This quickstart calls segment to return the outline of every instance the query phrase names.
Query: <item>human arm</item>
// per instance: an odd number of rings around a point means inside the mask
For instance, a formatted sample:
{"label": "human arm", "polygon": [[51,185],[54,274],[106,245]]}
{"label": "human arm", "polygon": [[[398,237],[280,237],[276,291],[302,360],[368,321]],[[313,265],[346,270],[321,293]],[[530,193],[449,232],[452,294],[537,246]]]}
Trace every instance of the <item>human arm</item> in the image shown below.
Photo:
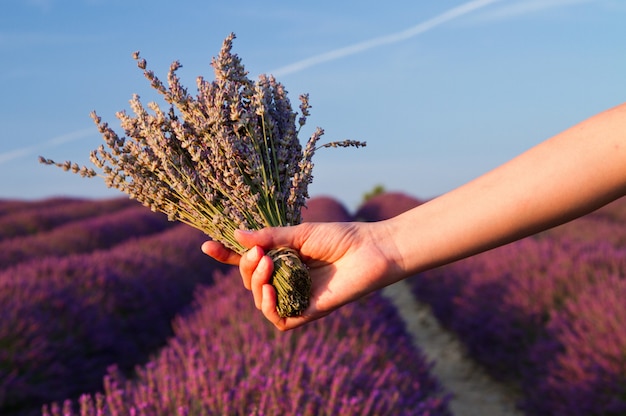
{"label": "human arm", "polygon": [[569,221],[588,213],[626,194],[626,103],[588,119],[539,144],[499,167],[456,189],[394,219],[392,223],[398,257],[391,262],[401,264],[400,268],[405,274],[427,269],[488,250]]}
{"label": "human arm", "polygon": [[[345,303],[416,273],[488,250],[571,220],[594,210],[626,194],[626,103],[595,116],[541,143],[501,166],[458,188],[389,220],[372,223],[336,223],[302,224],[294,227],[270,228],[251,233],[238,233],[237,237],[246,247],[255,247],[241,259],[214,245],[205,245],[205,252],[220,260],[239,264],[245,286],[252,290],[255,303],[268,319],[280,329],[290,329],[327,314]],[[261,250],[276,246],[289,246],[298,250],[311,269],[313,285],[311,307],[299,318],[279,318],[275,310],[275,296],[269,281],[272,269],[270,260]]]}

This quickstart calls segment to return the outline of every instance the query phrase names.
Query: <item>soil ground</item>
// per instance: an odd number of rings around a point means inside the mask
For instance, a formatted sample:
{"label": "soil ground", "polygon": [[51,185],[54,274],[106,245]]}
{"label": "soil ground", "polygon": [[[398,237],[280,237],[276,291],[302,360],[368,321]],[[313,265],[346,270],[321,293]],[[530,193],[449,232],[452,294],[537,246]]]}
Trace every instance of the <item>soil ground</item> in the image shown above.
{"label": "soil ground", "polygon": [[520,395],[515,387],[496,382],[490,377],[485,372],[478,364],[468,357],[462,345],[453,333],[444,329],[433,315],[429,306],[416,300],[406,282],[401,281],[384,289],[383,294],[392,300],[406,324],[415,344],[424,354],[429,362],[434,363],[433,373],[443,385],[447,392],[452,394],[450,405],[451,410],[455,416],[523,416],[522,412],[515,407]]}

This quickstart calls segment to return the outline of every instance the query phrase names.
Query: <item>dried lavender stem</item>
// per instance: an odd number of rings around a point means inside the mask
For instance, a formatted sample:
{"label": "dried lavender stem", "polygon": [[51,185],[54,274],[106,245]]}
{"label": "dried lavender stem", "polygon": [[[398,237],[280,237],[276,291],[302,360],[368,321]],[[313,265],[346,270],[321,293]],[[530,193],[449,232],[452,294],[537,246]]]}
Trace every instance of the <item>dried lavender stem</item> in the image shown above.
{"label": "dried lavender stem", "polygon": [[280,248],[271,250],[267,253],[274,262],[274,273],[270,282],[275,288],[277,295],[277,311],[281,317],[298,316],[309,306],[311,285],[311,280],[306,266],[301,260],[298,253],[294,250],[289,248]]}

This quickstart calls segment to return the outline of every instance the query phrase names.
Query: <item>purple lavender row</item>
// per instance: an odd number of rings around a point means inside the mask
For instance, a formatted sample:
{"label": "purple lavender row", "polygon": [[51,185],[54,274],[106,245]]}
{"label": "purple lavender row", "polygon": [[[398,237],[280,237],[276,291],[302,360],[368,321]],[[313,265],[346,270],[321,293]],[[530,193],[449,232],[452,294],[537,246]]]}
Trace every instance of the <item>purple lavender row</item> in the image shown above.
{"label": "purple lavender row", "polygon": [[65,204],[77,201],[77,198],[61,197],[53,197],[33,201],[18,199],[0,199],[0,217],[12,213],[34,208],[52,207],[56,205]]}
{"label": "purple lavender row", "polygon": [[[19,360],[28,361],[32,359],[33,366],[40,375],[35,377],[43,378],[43,391],[58,382],[46,379],[46,374],[53,375],[45,366],[53,367],[59,363],[51,363],[52,358],[48,359],[44,356],[40,356],[39,352],[49,350],[50,346],[45,337],[55,333],[54,329],[43,323],[49,317],[40,314],[39,324],[29,311],[29,307],[37,306],[37,302],[62,302],[57,299],[48,300],[45,294],[45,290],[41,289],[40,293],[43,297],[35,297],[20,306],[24,313],[18,313],[19,309],[13,309],[14,315],[21,315],[14,320],[18,327],[26,327],[30,329],[25,332],[20,332],[19,328],[12,333],[10,326],[3,327],[0,331],[4,334],[0,338],[6,340],[18,335],[24,337],[23,342],[9,341],[5,350],[0,347],[0,357],[5,356],[3,361],[1,357],[0,362],[6,366],[0,365],[0,369],[4,368],[8,369],[9,377],[3,377],[8,373],[0,371],[0,413],[4,414],[11,408],[21,408],[23,403],[32,399],[36,403],[55,399],[55,394],[51,391],[50,395],[42,395],[32,391],[37,389],[30,385],[28,379],[20,379],[19,370]],[[170,257],[175,256],[172,260],[178,262],[183,258],[185,264],[191,268],[198,270],[197,274],[207,267],[206,262],[207,258],[199,253],[198,246],[205,237],[196,232],[184,231],[186,227],[181,227],[162,236],[168,238],[158,247],[146,247],[161,239],[160,237],[147,239],[136,244],[128,243],[118,248],[112,252],[111,261],[115,261],[116,252],[126,251],[129,256],[135,255],[139,258],[153,255],[158,256]],[[59,270],[54,270],[57,262],[50,260],[35,260],[31,268],[21,265],[16,270],[0,273],[0,298],[2,298],[2,288],[17,284],[21,280],[21,285],[28,286],[24,281],[30,279],[44,279],[62,276],[64,272],[70,270],[66,259],[59,262],[67,265]],[[304,215],[311,219],[311,215],[330,220],[339,220],[342,213],[347,212],[343,206],[335,201],[315,198],[310,201],[309,207]],[[82,258],[87,265],[86,270],[94,267],[89,265],[91,257],[100,259],[100,256],[81,256],[69,262],[70,267],[80,269],[80,265],[75,266]],[[124,338],[120,338],[114,342],[121,345],[111,349],[113,355],[123,353]],[[99,385],[101,375],[104,371],[100,371],[91,376],[91,386],[95,379]],[[125,229],[129,232],[128,238],[137,237],[131,233],[133,231],[132,226]],[[39,213],[45,217],[51,217],[39,206]],[[75,359],[80,361],[81,357],[80,349],[76,351]],[[56,399],[67,397],[67,394],[56,393]],[[68,332],[67,337],[71,337],[71,326],[64,327]],[[72,313],[69,311],[62,316],[67,316],[70,320],[79,318],[68,316]],[[108,208],[109,201],[98,202]],[[140,207],[146,215],[150,215],[150,211]],[[22,358],[14,351],[22,349]],[[37,333],[38,326],[43,328],[42,333]],[[45,353],[50,356],[57,353],[53,351]],[[141,336],[142,331],[139,327],[136,332]],[[80,278],[80,272],[71,272]],[[11,358],[11,349],[17,356]],[[81,234],[82,230],[76,228],[75,232]],[[63,281],[61,286],[72,283]],[[84,309],[84,305],[79,305],[78,310]],[[134,350],[130,349],[128,354],[132,355]],[[67,391],[65,385],[60,392]],[[190,289],[183,286],[183,292]],[[64,205],[69,201],[60,200]],[[11,319],[12,315],[7,315],[6,319]],[[71,373],[64,376],[72,378]],[[159,259],[159,264],[163,264],[163,260]],[[66,227],[73,227],[72,222]],[[169,248],[164,244],[173,245]],[[131,200],[132,206],[137,206]],[[88,382],[82,387],[89,386]],[[52,209],[54,205],[47,205]],[[99,221],[98,217],[92,220]],[[191,251],[182,250],[181,247]],[[5,302],[6,307],[11,306]],[[21,303],[18,298],[16,303]],[[71,229],[65,229],[71,233]],[[75,278],[69,275],[69,279]],[[96,206],[94,211],[98,211]],[[99,292],[97,288],[93,290]],[[73,381],[77,385],[81,384]],[[43,397],[38,399],[39,395]]]}
{"label": "purple lavender row", "polygon": [[47,232],[13,238],[0,241],[0,270],[31,259],[49,256],[61,256],[74,253],[84,253],[99,249],[109,248],[130,238],[134,238],[159,232],[174,225],[164,215],[155,213],[136,203],[132,206],[106,214],[99,215],[61,225]]}
{"label": "purple lavender row", "polygon": [[191,301],[196,284],[210,282],[212,273],[219,266],[200,251],[199,247],[205,236],[187,226],[179,225],[159,234],[126,242],[106,251],[98,251],[88,254],[33,260],[0,272],[0,381],[0,415],[36,408],[44,403],[99,389],[107,367],[115,362],[126,371],[146,359],[149,353],[162,345],[171,333],[171,319]]}
{"label": "purple lavender row", "polygon": [[419,275],[410,281],[417,297],[430,304],[439,319],[464,339],[473,355],[490,368],[498,378],[520,378],[526,367],[526,359],[529,349],[542,332],[551,312],[558,309],[566,300],[577,296],[597,281],[605,278],[615,271],[626,272],[621,256],[626,255],[625,251],[608,245],[600,246],[544,238],[540,240],[528,239]]}
{"label": "purple lavender row", "polygon": [[214,286],[204,288],[197,293],[195,313],[178,317],[174,323],[175,336],[156,358],[137,370],[136,378],[127,381],[117,370],[111,370],[104,382],[104,394],[83,395],[77,403],[51,406],[44,409],[43,415],[192,415],[382,415],[449,415],[447,399],[438,384],[429,373],[430,367],[419,352],[415,350],[394,307],[379,295],[374,295],[356,304],[349,305],[324,320],[297,331],[279,333],[260,316],[253,306],[249,295],[242,286],[237,272],[225,275],[217,274]]}
{"label": "purple lavender row", "polygon": [[342,204],[332,197],[318,196],[308,200],[306,207],[303,208],[301,213],[303,222],[344,222],[352,220],[352,216],[343,204]]}
{"label": "purple lavender row", "polygon": [[388,192],[371,197],[363,203],[357,210],[354,216],[357,220],[369,222],[383,220],[391,218],[420,205],[422,201],[406,194],[399,192]]}
{"label": "purple lavender row", "polygon": [[626,201],[619,201],[606,208],[563,226],[480,255],[418,275],[411,282],[415,295],[431,305],[438,318],[464,341],[471,355],[486,366],[495,377],[521,382],[525,396],[522,404],[529,414],[623,414],[626,407],[626,338],[623,326],[626,305],[623,301],[626,272],[626,222],[619,222],[626,217]]}
{"label": "purple lavender row", "polygon": [[594,212],[576,220],[574,226],[567,224],[553,229],[549,231],[550,236],[561,237],[566,237],[573,240],[590,243],[597,242],[600,244],[604,244],[608,243],[617,247],[626,247],[626,233],[623,232],[626,226],[626,199],[620,199]]}
{"label": "purple lavender row", "polygon": [[0,216],[0,240],[25,235],[29,235],[48,230],[68,222],[137,205],[137,203],[126,198],[119,198],[104,200],[90,200],[58,198],[49,200],[37,201],[27,204],[18,210],[11,210],[4,215]]}
{"label": "purple lavender row", "polygon": [[528,414],[549,414],[577,416],[598,415],[626,415],[626,333],[624,326],[626,319],[626,308],[623,303],[626,298],[626,281],[623,276],[612,275],[581,292],[577,297],[566,300],[562,308],[553,313],[546,327],[546,334],[533,347],[530,353],[530,373],[526,378],[527,399],[525,405]]}

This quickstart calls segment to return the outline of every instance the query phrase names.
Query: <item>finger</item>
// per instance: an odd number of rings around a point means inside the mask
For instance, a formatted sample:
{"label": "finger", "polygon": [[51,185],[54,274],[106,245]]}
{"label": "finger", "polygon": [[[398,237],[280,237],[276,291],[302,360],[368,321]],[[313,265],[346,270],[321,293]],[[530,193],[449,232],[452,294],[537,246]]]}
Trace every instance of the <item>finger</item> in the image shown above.
{"label": "finger", "polygon": [[218,261],[227,264],[234,265],[238,265],[240,261],[241,256],[238,254],[227,248],[220,243],[212,240],[208,240],[202,244],[201,249],[204,253]]}
{"label": "finger", "polygon": [[251,282],[252,276],[264,254],[263,250],[260,247],[256,246],[246,252],[241,258],[239,265],[240,272],[244,285],[246,289],[251,290]]}
{"label": "finger", "polygon": [[298,240],[302,239],[302,233],[299,233],[300,227],[305,224],[300,225],[280,227],[270,227],[255,231],[245,230],[236,230],[234,235],[238,242],[244,246],[250,248],[258,245],[266,249],[271,248],[285,246],[291,247],[299,249],[301,244],[298,244]]}
{"label": "finger", "polygon": [[260,310],[262,306],[263,298],[264,294],[263,289],[264,286],[269,285],[273,271],[273,261],[267,256],[263,256],[259,261],[257,266],[252,274],[250,283],[256,307]]}
{"label": "finger", "polygon": [[281,331],[287,331],[298,327],[306,323],[308,319],[304,316],[292,317],[281,317],[278,313],[276,308],[277,304],[276,292],[273,286],[266,284],[262,288],[263,296],[261,306],[260,308],[266,319],[270,321],[275,327]]}
{"label": "finger", "polygon": [[269,284],[262,285],[262,301],[259,307],[266,319],[275,325],[277,328],[282,330],[285,324],[285,318],[280,317],[277,310],[276,305],[277,305],[276,294],[274,287]]}

